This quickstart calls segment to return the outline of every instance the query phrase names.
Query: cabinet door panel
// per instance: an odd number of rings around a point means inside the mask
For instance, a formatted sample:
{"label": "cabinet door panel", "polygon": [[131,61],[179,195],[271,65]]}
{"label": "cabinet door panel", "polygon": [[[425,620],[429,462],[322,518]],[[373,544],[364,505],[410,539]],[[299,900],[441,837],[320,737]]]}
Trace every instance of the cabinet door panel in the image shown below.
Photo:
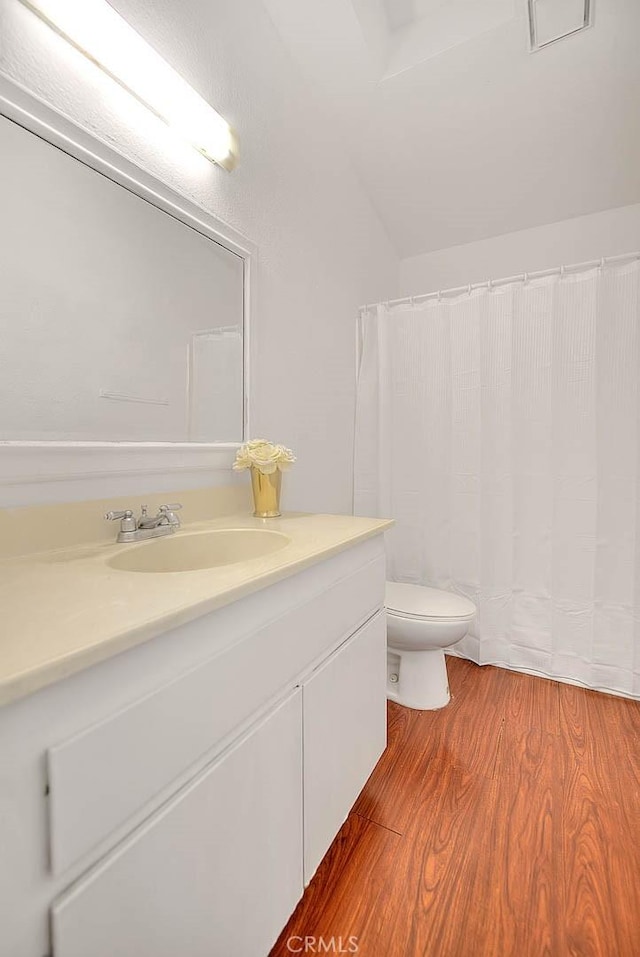
{"label": "cabinet door panel", "polygon": [[191,957],[260,957],[266,955],[302,893],[302,736],[301,691],[297,691],[206,770],[53,905],[52,921],[55,957],[169,957],[184,955]]}
{"label": "cabinet door panel", "polygon": [[383,610],[367,623],[320,667],[303,686],[304,742],[304,788],[305,884],[310,880],[386,746],[386,618]]}

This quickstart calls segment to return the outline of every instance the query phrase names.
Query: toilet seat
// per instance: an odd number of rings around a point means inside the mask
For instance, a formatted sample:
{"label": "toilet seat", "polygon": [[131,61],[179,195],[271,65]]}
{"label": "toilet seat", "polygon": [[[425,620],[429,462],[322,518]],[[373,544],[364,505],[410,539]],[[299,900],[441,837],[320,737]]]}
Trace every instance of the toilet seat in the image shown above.
{"label": "toilet seat", "polygon": [[477,615],[477,609],[471,601],[463,596],[442,590],[419,585],[391,582],[386,582],[385,603],[387,614],[397,618],[413,620],[427,620],[432,622],[463,621],[470,621]]}

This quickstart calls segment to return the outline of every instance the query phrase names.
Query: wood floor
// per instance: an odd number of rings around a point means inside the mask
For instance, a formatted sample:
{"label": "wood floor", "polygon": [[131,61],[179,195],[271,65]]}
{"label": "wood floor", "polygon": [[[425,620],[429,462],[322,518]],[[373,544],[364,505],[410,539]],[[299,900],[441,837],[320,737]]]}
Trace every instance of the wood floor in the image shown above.
{"label": "wood floor", "polygon": [[389,745],[270,956],[289,957],[291,936],[321,938],[334,949],[323,951],[312,943],[306,953],[349,951],[349,937],[356,937],[360,957],[640,957],[640,703],[449,657],[452,703],[440,712],[416,712],[389,704]]}

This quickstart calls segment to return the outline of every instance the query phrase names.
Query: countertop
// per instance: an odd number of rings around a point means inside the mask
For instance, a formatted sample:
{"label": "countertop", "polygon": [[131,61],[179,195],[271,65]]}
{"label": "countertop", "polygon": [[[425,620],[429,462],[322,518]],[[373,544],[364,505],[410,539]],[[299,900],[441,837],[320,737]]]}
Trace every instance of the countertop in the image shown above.
{"label": "countertop", "polygon": [[291,537],[285,548],[262,557],[208,569],[185,572],[138,573],[113,569],[107,562],[119,552],[142,546],[98,543],[52,550],[0,561],[0,600],[3,618],[0,639],[0,705],[6,704],[285,578],[391,527],[391,521],[348,516],[295,513],[286,513],[278,519],[260,520],[244,513],[185,525],[175,535],[210,529],[243,528],[268,528]]}

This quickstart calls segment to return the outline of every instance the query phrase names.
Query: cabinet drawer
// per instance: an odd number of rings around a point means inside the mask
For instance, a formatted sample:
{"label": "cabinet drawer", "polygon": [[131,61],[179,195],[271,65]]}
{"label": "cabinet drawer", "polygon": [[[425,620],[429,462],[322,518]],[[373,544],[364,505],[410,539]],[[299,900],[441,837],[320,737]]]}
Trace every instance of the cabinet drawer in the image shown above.
{"label": "cabinet drawer", "polygon": [[302,791],[301,693],[299,689],[203,773],[53,905],[52,926],[55,957],[223,957],[265,957],[302,894]]}
{"label": "cabinet drawer", "polygon": [[[302,673],[340,643],[384,602],[385,557],[381,555],[321,589],[313,596],[295,606],[296,576],[290,579],[292,600],[286,613],[245,635],[191,671],[139,701],[47,752],[50,788],[50,856],[54,873],[60,873],[116,832],[119,836],[132,819],[132,826],[170,793],[166,790],[197,762],[214,755],[219,743],[268,703],[295,683]],[[212,636],[220,630],[216,611],[209,616]]]}

